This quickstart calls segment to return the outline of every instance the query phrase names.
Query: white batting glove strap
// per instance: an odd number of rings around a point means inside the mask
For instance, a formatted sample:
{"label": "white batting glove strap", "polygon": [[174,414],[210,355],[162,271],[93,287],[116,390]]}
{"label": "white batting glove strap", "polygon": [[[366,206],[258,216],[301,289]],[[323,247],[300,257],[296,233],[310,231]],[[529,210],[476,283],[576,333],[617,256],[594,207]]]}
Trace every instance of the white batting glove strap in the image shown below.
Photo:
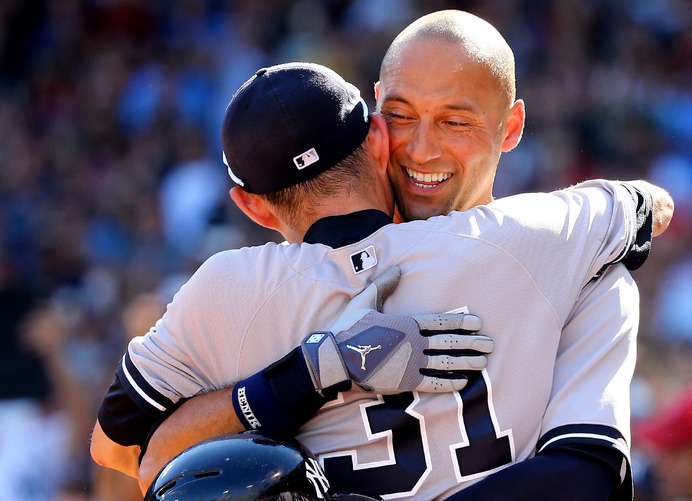
{"label": "white batting glove strap", "polygon": [[315,332],[306,337],[301,344],[302,352],[316,390],[321,393],[324,388],[328,388],[336,384],[349,380],[349,375],[344,363],[335,339],[332,333],[328,332]]}

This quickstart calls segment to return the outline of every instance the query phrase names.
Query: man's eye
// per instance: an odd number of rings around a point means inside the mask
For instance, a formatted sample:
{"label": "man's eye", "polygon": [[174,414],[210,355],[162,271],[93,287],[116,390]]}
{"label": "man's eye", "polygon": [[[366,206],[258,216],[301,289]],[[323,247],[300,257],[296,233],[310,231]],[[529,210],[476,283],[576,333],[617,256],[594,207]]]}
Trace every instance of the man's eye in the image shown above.
{"label": "man's eye", "polygon": [[396,123],[408,122],[414,119],[411,118],[411,117],[404,115],[400,113],[392,112],[388,112],[385,114],[385,118],[389,121],[398,122]]}
{"label": "man's eye", "polygon": [[470,124],[468,122],[448,120],[444,122],[446,124],[453,127],[466,127]]}

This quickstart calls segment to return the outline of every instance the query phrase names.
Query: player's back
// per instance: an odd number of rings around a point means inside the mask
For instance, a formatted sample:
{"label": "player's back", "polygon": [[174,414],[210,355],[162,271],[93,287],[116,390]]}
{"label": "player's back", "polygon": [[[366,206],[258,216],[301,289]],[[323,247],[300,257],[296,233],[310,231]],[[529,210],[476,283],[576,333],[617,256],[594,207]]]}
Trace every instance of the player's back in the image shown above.
{"label": "player's back", "polygon": [[[545,194],[497,203],[491,207],[403,225],[388,225],[358,242],[335,249],[326,245],[266,246],[222,253],[210,259],[179,292],[160,324],[158,340],[131,346],[130,356],[145,374],[152,355],[171,367],[165,372],[158,370],[156,389],[174,399],[229,385],[257,371],[294,348],[308,332],[328,329],[349,300],[377,276],[396,263],[403,271],[400,284],[385,305],[385,312],[418,313],[467,309],[482,318],[483,330],[496,343],[486,371],[471,379],[462,392],[443,394],[406,393],[387,397],[352,390],[326,406],[302,428],[299,437],[323,462],[331,481],[346,489],[398,498],[434,499],[509,463],[529,457],[533,453],[551,391],[552,375],[561,329],[583,286],[607,263],[619,256],[628,244],[628,227],[609,199],[598,193],[572,200]],[[538,218],[540,211],[552,211],[552,217]],[[573,213],[569,207],[575,202],[583,207]],[[534,201],[541,210],[526,206]]]}
{"label": "player's back", "polygon": [[[401,284],[385,304],[384,311],[407,314],[459,310],[473,312],[483,320],[482,332],[495,340],[495,350],[489,358],[488,370],[476,375],[462,392],[442,394],[408,393],[383,397],[354,390],[342,395],[337,402],[329,404],[303,428],[299,437],[323,462],[329,478],[339,486],[373,494],[432,499],[465,482],[488,474],[506,464],[531,456],[541,430],[541,422],[550,396],[553,368],[567,305],[574,302],[583,283],[562,289],[559,299],[545,296],[534,278],[516,257],[493,241],[462,233],[451,232],[457,225],[451,217],[429,222],[387,227],[360,242],[328,252],[322,264],[303,269],[294,277],[297,283],[284,285],[289,291],[267,304],[267,311],[281,311],[278,323],[275,314],[258,316],[249,329],[240,356],[252,361],[262,343],[263,334],[284,328],[286,333],[304,333],[327,328],[349,298],[391,265],[398,265],[402,272]],[[377,266],[357,276],[351,268],[351,259],[366,250],[377,257]],[[561,277],[572,267],[563,260],[560,267],[546,259],[541,265]],[[299,342],[296,336],[277,345],[277,358]],[[257,365],[243,369],[239,376],[250,374],[268,361],[263,358]],[[324,317],[316,323],[302,321]],[[338,271],[325,272],[338,264]],[[555,308],[564,311],[561,319]]]}
{"label": "player's back", "polygon": [[491,241],[449,231],[455,224],[442,218],[430,229],[430,224],[415,224],[386,229],[373,245],[382,270],[395,263],[403,270],[400,285],[385,304],[384,312],[415,313],[450,311],[469,311],[479,316],[483,323],[482,332],[494,339],[495,347],[485,371],[473,375],[466,388],[460,392],[443,394],[409,393],[387,396],[375,396],[355,391],[343,395],[344,402],[328,406],[304,428],[300,438],[320,456],[329,477],[345,488],[347,484],[376,486],[377,493],[407,497],[410,493],[420,499],[433,499],[463,482],[484,476],[508,463],[527,458],[532,454],[541,429],[541,420],[550,396],[553,369],[563,320],[556,311],[556,299],[545,296],[533,277],[515,257]]}

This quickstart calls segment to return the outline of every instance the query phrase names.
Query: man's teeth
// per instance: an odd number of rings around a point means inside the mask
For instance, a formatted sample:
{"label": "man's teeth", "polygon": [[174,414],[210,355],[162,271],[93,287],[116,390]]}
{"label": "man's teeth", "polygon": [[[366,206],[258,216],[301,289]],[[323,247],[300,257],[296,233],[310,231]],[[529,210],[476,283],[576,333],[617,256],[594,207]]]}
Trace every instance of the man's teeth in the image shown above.
{"label": "man's teeth", "polygon": [[422,184],[420,183],[442,182],[446,180],[451,177],[452,173],[422,173],[414,171],[410,169],[406,168],[406,171],[412,182],[417,186],[424,188],[431,188],[438,185]]}

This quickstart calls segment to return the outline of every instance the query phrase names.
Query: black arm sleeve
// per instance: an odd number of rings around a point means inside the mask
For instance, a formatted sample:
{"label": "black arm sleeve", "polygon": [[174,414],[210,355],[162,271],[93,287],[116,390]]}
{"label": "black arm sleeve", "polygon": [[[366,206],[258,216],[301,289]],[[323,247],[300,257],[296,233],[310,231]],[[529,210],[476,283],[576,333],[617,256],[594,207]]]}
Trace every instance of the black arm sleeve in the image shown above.
{"label": "black arm sleeve", "polygon": [[634,243],[629,251],[621,261],[629,270],[635,270],[642,266],[648,257],[651,247],[651,243],[653,236],[653,200],[651,194],[647,191],[638,187],[632,183],[622,182],[622,185],[629,191],[635,202],[637,207],[636,217],[637,219],[637,232]]}
{"label": "black arm sleeve", "polygon": [[[629,498],[621,496],[623,463],[626,459],[619,450],[588,444],[565,444],[547,449],[539,455],[506,468],[449,497],[446,501],[502,501],[510,499],[514,501],[594,501],[623,500]],[[631,492],[631,489],[625,486],[626,491]]]}

